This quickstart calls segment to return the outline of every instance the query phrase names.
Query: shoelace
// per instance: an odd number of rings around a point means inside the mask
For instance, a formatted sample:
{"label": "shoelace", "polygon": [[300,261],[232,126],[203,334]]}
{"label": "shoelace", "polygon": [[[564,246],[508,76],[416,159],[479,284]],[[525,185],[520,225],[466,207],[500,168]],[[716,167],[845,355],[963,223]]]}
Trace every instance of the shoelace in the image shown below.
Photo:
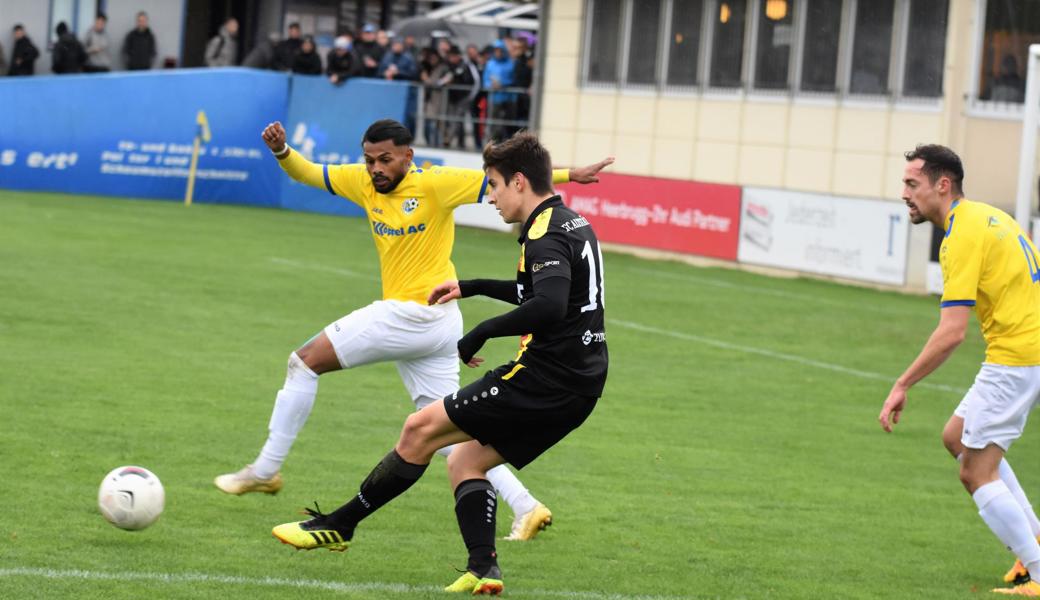
{"label": "shoelace", "polygon": [[312,519],[324,519],[329,515],[322,512],[317,502],[318,501],[314,501],[314,509],[309,508],[305,507],[303,514],[309,515]]}

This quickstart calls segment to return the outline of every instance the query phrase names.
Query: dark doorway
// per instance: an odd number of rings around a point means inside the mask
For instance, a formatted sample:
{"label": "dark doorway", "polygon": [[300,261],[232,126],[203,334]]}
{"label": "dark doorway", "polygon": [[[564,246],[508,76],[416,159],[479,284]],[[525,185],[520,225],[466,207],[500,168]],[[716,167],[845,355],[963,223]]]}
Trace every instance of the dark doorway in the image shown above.
{"label": "dark doorway", "polygon": [[259,22],[259,0],[187,0],[187,11],[184,35],[183,67],[205,67],[204,56],[206,45],[228,18],[234,17],[239,21],[238,48],[238,55],[235,62],[239,64],[243,58],[255,44],[257,40],[257,29]]}

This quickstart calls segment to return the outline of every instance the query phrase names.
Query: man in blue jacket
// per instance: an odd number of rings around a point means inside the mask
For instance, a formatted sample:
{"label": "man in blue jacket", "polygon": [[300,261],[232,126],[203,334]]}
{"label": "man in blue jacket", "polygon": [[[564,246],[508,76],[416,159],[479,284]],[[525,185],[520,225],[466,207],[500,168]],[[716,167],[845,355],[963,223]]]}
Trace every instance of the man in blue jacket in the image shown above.
{"label": "man in blue jacket", "polygon": [[[483,84],[486,89],[498,90],[512,86],[515,66],[506,49],[504,40],[496,40],[492,45],[493,55],[486,64],[483,76]],[[515,94],[508,92],[494,91],[488,95],[489,107],[491,139],[501,141],[508,137],[508,129],[507,124],[500,122],[514,119],[515,112]]]}

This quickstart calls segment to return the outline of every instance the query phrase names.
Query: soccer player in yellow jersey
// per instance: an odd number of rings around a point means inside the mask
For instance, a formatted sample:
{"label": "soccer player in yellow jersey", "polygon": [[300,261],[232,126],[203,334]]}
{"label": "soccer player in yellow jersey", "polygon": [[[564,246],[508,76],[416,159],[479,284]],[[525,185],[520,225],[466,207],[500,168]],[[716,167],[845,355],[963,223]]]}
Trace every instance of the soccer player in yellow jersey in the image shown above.
{"label": "soccer player in yellow jersey", "polygon": [[891,432],[905,407],[908,389],[940,366],[964,339],[971,311],[975,310],[987,345],[986,356],[974,383],[942,431],[944,445],[960,463],[960,479],[978,506],[980,516],[1002,543],[1016,554],[1018,561],[1004,579],[1014,587],[993,589],[998,593],[1040,597],[1040,524],[1004,454],[1022,433],[1029,414],[1040,397],[1040,260],[1033,244],[1012,217],[990,205],[964,199],[962,188],[964,173],[960,159],[951,149],[938,145],[922,145],[906,154],[903,197],[913,224],[930,222],[943,228],[946,233],[939,252],[944,283],[939,324],[916,359],[894,384],[878,417],[883,430]]}
{"label": "soccer player in yellow jersey", "polygon": [[[482,202],[488,184],[483,170],[436,166],[423,170],[412,165],[411,132],[397,121],[381,120],[371,124],[362,139],[364,164],[321,165],[312,163],[287,145],[285,131],[280,123],[271,123],[261,135],[289,177],[352,201],[365,210],[380,259],[383,298],[332,323],[289,357],[287,375],[283,388],[278,392],[269,426],[269,436],[255,461],[237,472],[218,476],[214,483],[225,493],[276,492],[283,486],[279,470],[312,408],[320,374],[377,362],[393,361],[418,410],[459,388],[458,340],[462,337],[462,317],[455,303],[427,306],[427,296],[438,283],[458,277],[450,259],[454,237],[453,209],[463,204]],[[511,471],[500,465],[486,475],[515,513],[510,539],[529,540],[551,522],[551,512],[531,495]],[[553,182],[598,182],[597,173],[614,160],[608,159],[584,168],[553,171]]]}

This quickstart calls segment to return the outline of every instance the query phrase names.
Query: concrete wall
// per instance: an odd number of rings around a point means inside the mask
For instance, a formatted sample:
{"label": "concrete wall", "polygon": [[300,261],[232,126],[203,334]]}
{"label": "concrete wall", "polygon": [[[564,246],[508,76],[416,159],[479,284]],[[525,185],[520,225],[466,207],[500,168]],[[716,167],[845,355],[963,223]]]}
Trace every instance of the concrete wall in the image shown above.
{"label": "concrete wall", "polygon": [[[117,69],[124,68],[120,52],[125,35],[134,27],[137,12],[143,10],[149,14],[152,32],[156,36],[158,55],[154,68],[161,68],[164,58],[172,57],[180,63],[182,36],[184,24],[186,0],[107,0],[108,32],[111,41],[114,64]],[[13,42],[12,27],[19,22],[25,27],[29,36],[40,51],[40,56],[35,63],[37,75],[51,73],[51,54],[48,47],[48,34],[51,6],[50,0],[0,0],[0,44],[3,48],[5,60],[9,63]],[[93,20],[91,13],[93,4],[85,0],[81,0],[77,36],[82,39]]]}

